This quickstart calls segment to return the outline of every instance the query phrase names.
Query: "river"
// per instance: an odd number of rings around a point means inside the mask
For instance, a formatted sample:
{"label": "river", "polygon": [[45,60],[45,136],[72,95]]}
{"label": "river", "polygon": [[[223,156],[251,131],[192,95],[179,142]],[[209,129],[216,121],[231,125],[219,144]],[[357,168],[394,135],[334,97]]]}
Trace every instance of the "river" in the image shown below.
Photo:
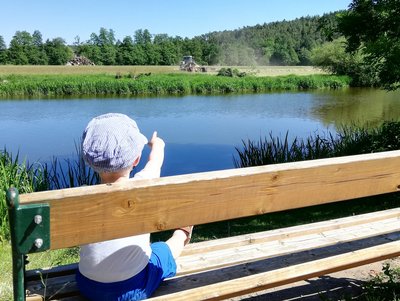
{"label": "river", "polygon": [[36,161],[49,162],[53,156],[61,160],[75,156],[75,143],[78,143],[83,129],[92,117],[109,112],[119,112],[127,114],[136,120],[142,132],[149,138],[155,129],[166,142],[166,155],[162,175],[170,175],[233,168],[233,158],[236,154],[235,147],[240,147],[243,139],[257,140],[270,134],[283,137],[288,132],[290,137],[304,137],[317,133],[333,132],[342,125],[357,124],[378,124],[384,120],[400,120],[400,92],[389,92],[373,89],[343,89],[341,90],[323,90],[303,92],[287,92],[260,94],[211,96],[195,96],[148,98],[104,98],[60,99],[0,100],[0,147],[4,147],[14,155],[18,152],[20,157],[32,163]]}

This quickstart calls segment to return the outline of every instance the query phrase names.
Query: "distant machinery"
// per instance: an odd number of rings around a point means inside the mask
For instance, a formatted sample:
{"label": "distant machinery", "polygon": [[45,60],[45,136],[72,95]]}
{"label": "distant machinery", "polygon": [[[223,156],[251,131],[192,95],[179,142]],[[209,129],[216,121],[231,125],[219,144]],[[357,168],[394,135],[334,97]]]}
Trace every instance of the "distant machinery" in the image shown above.
{"label": "distant machinery", "polygon": [[206,67],[201,66],[196,63],[193,58],[193,56],[184,56],[183,59],[180,64],[180,70],[184,71],[193,72],[207,72],[207,71]]}

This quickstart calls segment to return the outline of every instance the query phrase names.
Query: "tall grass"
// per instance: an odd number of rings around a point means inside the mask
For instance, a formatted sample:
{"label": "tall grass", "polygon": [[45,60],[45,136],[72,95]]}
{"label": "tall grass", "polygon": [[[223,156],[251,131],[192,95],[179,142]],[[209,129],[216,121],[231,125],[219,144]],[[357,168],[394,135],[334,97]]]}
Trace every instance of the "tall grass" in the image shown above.
{"label": "tall grass", "polygon": [[75,143],[75,147],[76,155],[75,159],[68,159],[61,161],[54,157],[50,166],[46,163],[45,167],[47,186],[48,189],[59,189],[83,186],[86,185],[94,185],[100,183],[100,179],[98,173],[95,172],[89,167],[84,162],[80,147]]}
{"label": "tall grass", "polygon": [[12,186],[17,187],[21,193],[26,193],[46,189],[45,179],[43,170],[37,166],[32,165],[28,166],[25,162],[21,163],[19,162],[18,153],[14,159],[6,150],[0,151],[0,242],[2,242],[9,239],[9,230],[7,209],[6,200],[6,190]]}
{"label": "tall grass", "polygon": [[332,89],[336,89],[349,86],[350,81],[349,77],[328,75],[317,75],[299,76],[295,75],[272,77],[263,77],[249,76],[238,78],[216,76],[200,74],[157,74],[148,76],[134,77],[129,74],[118,78],[105,74],[99,74],[93,75],[86,74],[82,75],[16,75],[0,76],[0,98],[15,97],[50,97],[73,96],[129,96],[162,95],[207,94],[232,93],[251,93],[278,90]]}
{"label": "tall grass", "polygon": [[362,127],[343,127],[338,130],[337,134],[327,133],[322,135],[316,134],[310,136],[303,139],[294,138],[291,142],[287,134],[283,137],[274,137],[271,132],[270,137],[261,138],[257,141],[242,141],[242,148],[236,148],[237,156],[233,158],[235,167],[245,167],[281,163],[316,159],[368,153],[400,149],[400,122],[391,121],[384,123],[378,127],[374,128]]}
{"label": "tall grass", "polygon": [[98,174],[84,164],[83,160],[78,147],[76,147],[77,159],[73,160],[68,159],[63,162],[54,157],[52,164],[39,164],[41,163],[28,164],[25,162],[19,162],[18,153],[15,158],[8,152],[4,149],[0,154],[0,242],[4,242],[10,239],[9,223],[8,218],[6,200],[6,190],[12,186],[17,187],[20,193],[27,193],[37,191],[75,187],[86,185],[99,184],[99,178]]}

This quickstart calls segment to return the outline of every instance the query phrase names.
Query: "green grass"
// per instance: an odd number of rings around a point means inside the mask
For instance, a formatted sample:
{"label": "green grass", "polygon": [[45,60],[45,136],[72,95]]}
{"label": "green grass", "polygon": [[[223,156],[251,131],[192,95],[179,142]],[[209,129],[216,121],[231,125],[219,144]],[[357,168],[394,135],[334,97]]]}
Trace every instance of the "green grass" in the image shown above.
{"label": "green grass", "polygon": [[[29,255],[29,263],[26,268],[29,270],[32,269],[56,266],[60,264],[66,264],[78,262],[79,256],[78,248],[73,248],[69,249],[64,249],[34,254]],[[11,248],[10,244],[6,243],[0,243],[0,300],[13,300],[12,281],[12,267]]]}
{"label": "green grass", "polygon": [[44,182],[45,176],[40,165],[34,165],[28,166],[23,162],[19,162],[18,155],[15,158],[5,150],[0,152],[0,242],[4,241],[9,239],[9,233],[8,218],[6,200],[6,190],[12,186],[17,187],[21,193],[27,193],[46,189],[47,187]]}
{"label": "green grass", "polygon": [[396,301],[400,301],[400,267],[391,267],[390,264],[385,264],[383,267],[383,271],[368,282],[366,284],[364,287],[364,292],[360,298],[361,301],[385,301],[389,300]]}
{"label": "green grass", "polygon": [[167,95],[203,94],[252,93],[279,90],[337,89],[349,86],[350,81],[349,77],[328,75],[314,75],[300,76],[294,75],[271,77],[248,76],[239,78],[224,77],[200,74],[188,74],[154,74],[137,78],[137,75],[127,74],[118,77],[106,74],[44,75],[6,75],[0,76],[0,98],[29,97],[96,96],[144,96]]}

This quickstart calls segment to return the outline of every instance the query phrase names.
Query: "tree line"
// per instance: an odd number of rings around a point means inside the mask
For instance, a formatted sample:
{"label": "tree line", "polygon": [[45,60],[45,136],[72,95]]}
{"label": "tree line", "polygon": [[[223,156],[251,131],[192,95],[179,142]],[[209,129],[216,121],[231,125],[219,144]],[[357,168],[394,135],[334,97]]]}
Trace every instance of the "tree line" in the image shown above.
{"label": "tree line", "polygon": [[245,27],[236,30],[213,32],[192,38],[172,37],[165,34],[151,34],[147,29],[135,31],[133,35],[124,37],[122,41],[116,39],[114,30],[101,28],[98,34],[92,33],[89,39],[81,43],[78,35],[72,45],[67,45],[64,39],[57,38],[43,42],[41,33],[37,30],[31,34],[26,31],[17,31],[13,37],[8,48],[0,34],[0,64],[63,65],[75,55],[85,56],[97,65],[177,65],[184,55],[192,55],[199,64],[208,65],[248,66],[255,65],[312,65],[319,66],[337,75],[349,75],[353,80],[353,85],[364,86],[384,86],[389,89],[400,89],[400,0],[353,0],[348,10],[312,17],[304,17],[291,21],[283,21]]}
{"label": "tree line", "polygon": [[311,65],[311,55],[312,49],[333,38],[326,34],[326,28],[334,19],[334,14],[328,14],[323,16],[305,17],[290,21],[275,22],[241,28],[236,30],[213,32],[191,38],[173,37],[166,34],[152,34],[146,29],[136,30],[132,36],[126,36],[122,40],[117,40],[113,29],[100,28],[99,33],[92,33],[87,41],[82,41],[78,35],[72,45],[68,45],[64,39],[59,37],[54,39],[43,41],[41,32],[36,30],[31,34],[26,31],[17,31],[13,37],[8,47],[0,34],[0,64],[8,64],[23,65],[27,64],[38,65],[63,65],[75,55],[85,56],[97,65],[177,65],[184,55],[192,55],[198,63],[205,65]]}

